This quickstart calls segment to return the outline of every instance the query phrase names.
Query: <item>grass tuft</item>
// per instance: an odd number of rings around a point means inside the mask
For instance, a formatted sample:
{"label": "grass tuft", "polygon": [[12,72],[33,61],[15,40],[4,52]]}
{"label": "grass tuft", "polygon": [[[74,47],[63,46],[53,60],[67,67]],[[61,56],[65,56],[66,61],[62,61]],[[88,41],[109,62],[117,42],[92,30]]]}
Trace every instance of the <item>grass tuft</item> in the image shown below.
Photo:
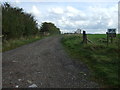
{"label": "grass tuft", "polygon": [[17,39],[13,39],[6,41],[5,40],[2,44],[2,52],[3,52],[14,49],[23,45],[34,42],[35,41],[39,40],[45,37],[43,36],[30,36],[28,37],[24,37]]}

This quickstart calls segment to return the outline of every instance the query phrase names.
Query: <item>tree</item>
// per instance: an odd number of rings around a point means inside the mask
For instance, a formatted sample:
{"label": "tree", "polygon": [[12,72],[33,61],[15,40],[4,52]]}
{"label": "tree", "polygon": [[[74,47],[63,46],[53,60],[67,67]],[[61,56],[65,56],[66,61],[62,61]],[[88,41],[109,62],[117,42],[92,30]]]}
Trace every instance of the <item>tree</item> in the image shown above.
{"label": "tree", "polygon": [[35,19],[34,21],[34,17],[30,14],[23,12],[23,9],[21,8],[16,7],[12,7],[10,4],[6,3],[5,2],[2,6],[2,32],[3,40],[13,39],[16,38],[21,38],[19,37],[34,35],[38,33],[38,29],[37,24]]}
{"label": "tree", "polygon": [[56,27],[53,23],[49,22],[50,23],[46,22],[43,22],[45,23],[42,23],[40,30],[40,32],[43,32],[41,33],[46,32],[52,34],[60,34],[60,29]]}

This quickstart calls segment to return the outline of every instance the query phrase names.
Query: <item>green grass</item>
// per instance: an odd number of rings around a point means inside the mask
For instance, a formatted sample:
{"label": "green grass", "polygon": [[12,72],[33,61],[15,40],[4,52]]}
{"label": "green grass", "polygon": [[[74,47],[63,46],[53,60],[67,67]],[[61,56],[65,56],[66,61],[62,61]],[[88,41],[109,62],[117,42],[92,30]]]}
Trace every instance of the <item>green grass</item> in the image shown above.
{"label": "green grass", "polygon": [[23,45],[34,42],[35,41],[39,40],[45,37],[46,36],[28,36],[30,37],[26,37],[17,39],[12,39],[8,41],[3,42],[2,45],[2,52],[3,52],[14,49]]}
{"label": "green grass", "polygon": [[118,81],[119,77],[118,79],[118,72],[119,68],[118,68],[120,61],[118,57],[118,53],[120,53],[120,49],[118,49],[118,43],[116,38],[115,41],[113,44],[109,44],[109,46],[107,46],[106,42],[99,42],[99,39],[104,38],[106,38],[106,35],[103,34],[99,35],[93,34],[92,36],[92,34],[90,35],[89,33],[88,37],[93,43],[94,44],[89,43],[86,45],[81,43],[82,41],[82,37],[81,37],[77,35],[68,35],[67,37],[67,35],[63,37],[61,41],[63,45],[64,46],[66,51],[69,53],[72,58],[75,58],[86,63],[91,70],[92,72],[92,77],[93,77],[92,79],[98,82],[104,86],[102,87],[118,87],[119,84],[120,86],[120,83]]}
{"label": "green grass", "polygon": [[[91,39],[89,40],[93,41],[93,43],[98,44],[106,45],[107,41],[107,35],[105,34],[89,34],[87,35],[88,39]],[[113,44],[109,44],[109,45],[116,46],[116,43],[119,43],[117,42],[118,38],[114,38],[113,39]],[[111,40],[110,42],[111,38],[109,38],[109,43],[111,43]],[[118,37],[118,35],[116,36]]]}

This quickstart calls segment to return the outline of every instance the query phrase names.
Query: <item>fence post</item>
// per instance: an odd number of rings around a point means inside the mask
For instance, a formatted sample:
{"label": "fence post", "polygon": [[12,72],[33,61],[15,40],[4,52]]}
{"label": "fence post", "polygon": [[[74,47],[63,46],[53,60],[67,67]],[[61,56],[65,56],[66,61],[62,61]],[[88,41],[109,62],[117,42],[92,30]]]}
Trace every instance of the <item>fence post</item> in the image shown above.
{"label": "fence post", "polygon": [[87,38],[86,31],[83,31],[83,43],[87,44]]}
{"label": "fence post", "polygon": [[111,33],[111,43],[113,43],[113,35]]}
{"label": "fence post", "polygon": [[106,32],[107,36],[107,47],[109,44],[109,37],[108,32]]}

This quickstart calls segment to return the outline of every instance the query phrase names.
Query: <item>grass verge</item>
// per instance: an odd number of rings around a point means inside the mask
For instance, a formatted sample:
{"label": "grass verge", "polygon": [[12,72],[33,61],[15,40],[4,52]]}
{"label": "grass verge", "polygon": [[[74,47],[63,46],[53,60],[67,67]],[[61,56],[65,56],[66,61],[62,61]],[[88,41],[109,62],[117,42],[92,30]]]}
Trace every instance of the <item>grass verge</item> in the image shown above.
{"label": "grass verge", "polygon": [[88,38],[93,41],[94,44],[89,44],[85,45],[80,42],[82,42],[82,38],[78,35],[67,35],[63,37],[61,41],[66,50],[72,58],[75,58],[86,63],[91,70],[92,72],[92,77],[93,77],[92,79],[98,82],[104,86],[102,87],[116,87],[120,86],[118,75],[119,68],[120,64],[120,61],[118,53],[120,53],[120,49],[118,47],[117,40],[115,40],[114,44],[110,44],[108,47],[105,42],[101,42],[100,39],[102,38],[106,38],[105,35],[88,35]]}
{"label": "grass verge", "polygon": [[14,49],[23,45],[34,42],[35,41],[39,40],[46,37],[47,36],[28,36],[30,37],[26,37],[17,39],[13,39],[6,41],[2,43],[2,52],[8,51],[9,50]]}

